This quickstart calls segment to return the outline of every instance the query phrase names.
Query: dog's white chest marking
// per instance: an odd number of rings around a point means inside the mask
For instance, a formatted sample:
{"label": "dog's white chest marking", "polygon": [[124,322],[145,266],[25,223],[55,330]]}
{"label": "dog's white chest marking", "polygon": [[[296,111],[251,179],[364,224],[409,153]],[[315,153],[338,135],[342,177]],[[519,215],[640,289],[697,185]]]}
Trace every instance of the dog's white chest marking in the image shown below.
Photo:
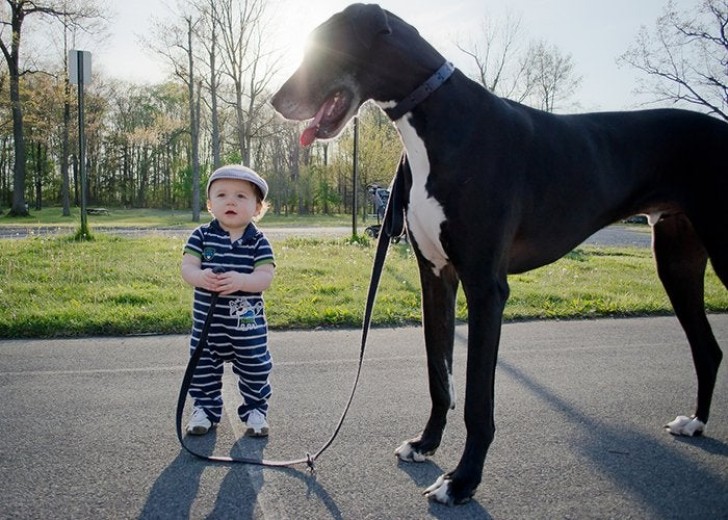
{"label": "dog's white chest marking", "polygon": [[440,241],[441,226],[445,219],[445,215],[441,204],[427,193],[426,186],[427,179],[430,172],[430,165],[425,144],[405,117],[396,122],[397,127],[407,150],[407,154],[412,173],[412,185],[409,195],[409,205],[407,213],[407,225],[424,257],[432,263],[435,275],[439,276],[442,269],[450,261]]}

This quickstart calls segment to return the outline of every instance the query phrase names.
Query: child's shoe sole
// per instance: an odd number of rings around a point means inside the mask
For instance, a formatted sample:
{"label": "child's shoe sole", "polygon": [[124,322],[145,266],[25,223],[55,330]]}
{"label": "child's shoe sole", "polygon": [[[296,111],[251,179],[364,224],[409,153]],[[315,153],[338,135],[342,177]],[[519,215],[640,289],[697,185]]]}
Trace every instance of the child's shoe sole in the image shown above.
{"label": "child's shoe sole", "polygon": [[211,428],[206,427],[202,426],[193,426],[195,427],[190,427],[185,431],[189,434],[194,435],[203,435],[207,433]]}
{"label": "child's shoe sole", "polygon": [[258,431],[257,431],[253,428],[247,428],[244,434],[245,436],[250,437],[254,437],[259,438],[264,437],[268,437],[269,433],[269,428],[265,427]]}

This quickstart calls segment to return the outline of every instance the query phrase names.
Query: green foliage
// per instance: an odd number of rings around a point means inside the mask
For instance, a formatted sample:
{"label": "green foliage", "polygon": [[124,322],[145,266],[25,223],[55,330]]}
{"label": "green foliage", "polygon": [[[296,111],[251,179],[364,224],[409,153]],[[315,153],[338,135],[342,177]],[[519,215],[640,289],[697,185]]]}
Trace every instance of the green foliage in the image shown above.
{"label": "green foliage", "polygon": [[[77,241],[64,237],[3,240],[0,263],[0,338],[160,333],[185,333],[189,332],[192,291],[180,278],[181,250],[188,234],[184,231],[177,237],[116,238],[97,233],[93,241]],[[672,311],[655,274],[650,252],[642,249],[602,249],[584,246],[554,264],[510,278],[511,297],[506,308],[505,319],[570,318],[664,314]],[[273,242],[278,267],[273,285],[266,293],[267,315],[272,328],[357,327],[361,324],[375,244],[367,240],[330,240],[291,238]],[[416,262],[406,242],[392,246],[386,262],[374,314],[374,324],[380,327],[420,323],[420,288]],[[706,308],[716,312],[728,312],[728,293],[711,270],[706,277]],[[458,319],[467,320],[467,306],[461,292],[458,302]]]}

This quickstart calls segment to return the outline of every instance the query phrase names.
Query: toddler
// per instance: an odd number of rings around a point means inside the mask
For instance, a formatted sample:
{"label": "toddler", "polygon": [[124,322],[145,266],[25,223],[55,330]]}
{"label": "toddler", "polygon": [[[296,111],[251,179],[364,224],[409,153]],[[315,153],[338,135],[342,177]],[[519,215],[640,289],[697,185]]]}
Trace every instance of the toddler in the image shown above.
{"label": "toddler", "polygon": [[[182,278],[194,288],[193,321],[190,344],[191,352],[197,347],[204,322],[209,310],[212,293],[219,293],[207,339],[207,344],[194,373],[189,392],[194,404],[192,416],[186,428],[187,434],[204,435],[219,422],[222,414],[222,379],[224,362],[230,362],[238,380],[238,388],[243,400],[237,413],[246,426],[245,435],[263,437],[270,433],[267,418],[271,387],[268,379],[272,368],[272,361],[267,342],[267,325],[262,294],[271,284],[275,271],[274,255],[269,241],[254,224],[266,211],[267,182],[251,169],[241,165],[228,165],[214,171],[207,184],[207,208],[214,220],[195,229],[186,243],[181,268]],[[215,267],[225,269],[221,274],[212,272]]]}

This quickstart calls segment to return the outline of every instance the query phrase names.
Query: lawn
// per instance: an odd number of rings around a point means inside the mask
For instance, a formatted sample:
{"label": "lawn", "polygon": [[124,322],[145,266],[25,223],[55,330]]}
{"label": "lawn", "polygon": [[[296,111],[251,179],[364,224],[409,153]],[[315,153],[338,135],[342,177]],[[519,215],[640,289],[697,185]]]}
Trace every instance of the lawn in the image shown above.
{"label": "lawn", "polygon": [[[63,237],[44,236],[3,240],[0,256],[0,338],[59,337],[161,333],[186,333],[190,326],[191,290],[182,280],[178,271],[186,232],[176,238],[159,236],[136,238],[116,237],[97,233],[93,241],[79,242]],[[545,318],[562,319],[664,314],[672,311],[657,278],[648,249],[581,247],[552,265],[510,278],[511,294],[505,313],[506,320]],[[273,285],[266,293],[267,314],[271,328],[360,327],[375,243],[337,239],[288,239],[272,240],[278,267]],[[402,243],[390,249],[374,313],[374,326],[392,326],[420,323],[420,291],[416,263],[409,247]],[[713,312],[728,312],[728,293],[711,270],[706,279],[706,307]],[[467,307],[461,292],[458,307],[458,320],[467,320]]]}

